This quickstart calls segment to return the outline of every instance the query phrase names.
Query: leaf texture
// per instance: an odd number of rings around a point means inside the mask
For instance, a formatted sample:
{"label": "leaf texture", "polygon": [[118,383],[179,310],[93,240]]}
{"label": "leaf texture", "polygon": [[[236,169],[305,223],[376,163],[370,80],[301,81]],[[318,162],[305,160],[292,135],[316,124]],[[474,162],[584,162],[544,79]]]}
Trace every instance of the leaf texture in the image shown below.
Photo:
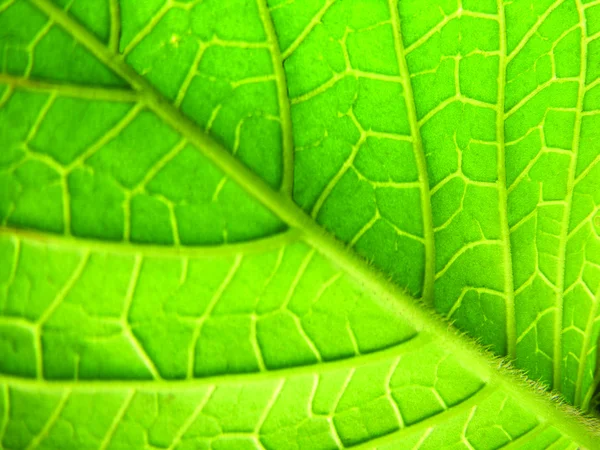
{"label": "leaf texture", "polygon": [[[596,370],[600,320],[600,149],[598,143],[600,3],[580,0],[536,1],[333,0],[267,1],[0,0],[0,281],[0,447],[5,448],[212,448],[216,449],[343,448],[597,448],[596,423],[585,424],[569,406],[555,406],[540,386],[552,388],[570,403],[587,412],[600,379]],[[430,305],[499,356],[504,356],[541,386],[529,384],[429,311]]]}

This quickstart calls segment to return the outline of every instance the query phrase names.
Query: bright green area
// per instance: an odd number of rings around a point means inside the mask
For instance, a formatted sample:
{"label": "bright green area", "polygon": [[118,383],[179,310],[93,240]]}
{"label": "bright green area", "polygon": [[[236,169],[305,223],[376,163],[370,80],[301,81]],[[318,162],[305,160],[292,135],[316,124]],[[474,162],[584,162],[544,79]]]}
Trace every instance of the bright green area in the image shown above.
{"label": "bright green area", "polygon": [[[459,328],[576,406],[589,411],[600,380],[597,357],[600,327],[600,8],[594,0],[461,0],[179,0],[0,0],[0,448],[195,448],[218,449],[451,448],[574,448],[591,438],[542,398],[528,397],[500,381],[513,376],[483,373],[473,361],[468,340],[457,351],[445,330],[423,331],[432,320],[411,312],[417,300],[434,307]],[[333,239],[346,243],[349,249],[340,251]]]}
{"label": "bright green area", "polygon": [[109,254],[98,251],[82,253],[74,250],[58,251],[29,242],[16,243],[2,238],[2,261],[12,275],[12,281],[0,300],[3,316],[23,319],[39,326],[42,335],[41,350],[28,337],[9,339],[30,346],[24,352],[35,356],[24,369],[11,368],[12,359],[2,360],[3,372],[19,376],[39,375],[49,379],[77,378],[152,378],[153,374],[168,380],[236,372],[251,372],[339,359],[379,350],[402,342],[415,335],[414,327],[379,307],[327,261],[304,245],[296,244],[257,254],[225,254],[221,257],[183,258]]}
{"label": "bright green area", "polygon": [[[0,113],[1,119],[6,126],[0,136],[0,141],[9,151],[0,176],[4,187],[0,207],[0,217],[8,226],[31,227],[83,237],[167,244],[179,243],[184,245],[213,244],[251,239],[280,231],[284,227],[280,222],[192,148],[175,132],[159,120],[155,114],[128,104],[109,102],[96,102],[18,91],[8,99]],[[74,115],[79,118],[76,122],[70,118]]]}
{"label": "bright green area", "polygon": [[[597,51],[599,20],[598,6],[571,1],[545,2],[510,1],[499,16],[496,2],[400,1],[398,22],[383,2],[362,3],[357,1],[326,3],[318,11],[319,21],[304,25],[314,28],[284,62],[292,99],[292,115],[297,148],[295,199],[318,220],[417,297],[428,290],[427,270],[434,272],[433,301],[437,309],[500,354],[507,354],[533,378],[563,391],[570,402],[587,403],[597,383],[593,381],[597,349],[600,284],[597,268],[600,242],[594,220],[599,210],[598,92]],[[274,16],[283,49],[303,36],[301,27],[290,37],[299,5],[283,5]],[[385,139],[374,145],[370,134],[386,133],[386,138],[400,139],[411,135],[406,111],[414,108],[413,125],[423,143],[413,144],[414,156],[404,152],[411,149],[410,141],[389,156]],[[382,210],[382,181],[397,182],[387,193],[394,196],[393,208]],[[421,180],[421,187],[414,186],[415,197],[407,196],[401,182]],[[435,261],[426,262],[423,247],[435,246]],[[415,103],[405,101],[408,74]],[[419,207],[418,191],[427,192],[431,200]],[[345,55],[345,62],[335,63],[338,53]],[[360,102],[367,96],[372,107]],[[403,58],[409,71],[403,73]]]}
{"label": "bright green area", "polygon": [[[382,306],[378,299],[305,244],[299,242],[263,244],[182,255],[112,249],[101,244],[83,248],[79,241],[45,243],[36,239],[5,236],[0,239],[3,272],[2,317],[0,347],[6,357],[1,361],[0,404],[3,448],[149,448],[153,446],[178,449],[199,448],[332,448],[379,442],[410,449],[419,440],[426,449],[456,439],[486,448],[524,439],[539,442],[538,433],[549,425],[522,407],[511,395],[467,369],[459,358],[440,346],[435,336],[416,331],[406,319]],[[42,378],[52,383],[40,390],[35,383]],[[556,432],[542,443],[558,441],[562,433]]]}

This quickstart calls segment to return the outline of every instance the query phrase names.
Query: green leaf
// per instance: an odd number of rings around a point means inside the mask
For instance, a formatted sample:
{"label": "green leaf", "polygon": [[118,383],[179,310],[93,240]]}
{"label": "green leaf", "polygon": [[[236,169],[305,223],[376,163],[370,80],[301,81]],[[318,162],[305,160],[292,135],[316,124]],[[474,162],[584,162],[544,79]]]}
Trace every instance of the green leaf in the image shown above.
{"label": "green leaf", "polygon": [[[581,0],[531,1],[353,0],[168,0],[0,0],[0,417],[1,448],[333,449],[338,448],[598,448],[598,424],[578,415],[589,410],[600,376],[595,372],[600,331],[600,148],[598,144],[600,3]],[[430,310],[431,306],[505,360],[497,360]],[[581,410],[556,403],[544,390],[548,386]],[[506,365],[510,361],[539,385]]]}

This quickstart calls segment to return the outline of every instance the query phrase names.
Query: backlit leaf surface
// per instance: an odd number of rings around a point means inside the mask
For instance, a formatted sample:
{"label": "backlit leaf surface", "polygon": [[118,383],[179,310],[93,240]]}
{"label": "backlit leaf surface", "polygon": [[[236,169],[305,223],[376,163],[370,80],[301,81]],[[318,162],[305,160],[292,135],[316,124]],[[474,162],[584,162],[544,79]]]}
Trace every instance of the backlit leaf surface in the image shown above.
{"label": "backlit leaf surface", "polygon": [[464,0],[225,0],[5,0],[0,2],[0,440],[1,448],[94,449],[165,448],[173,449],[498,448],[594,448],[599,442],[593,428],[495,360],[428,310],[433,307],[462,330],[585,412],[598,385],[597,346],[600,329],[600,2],[579,0],[484,1]]}

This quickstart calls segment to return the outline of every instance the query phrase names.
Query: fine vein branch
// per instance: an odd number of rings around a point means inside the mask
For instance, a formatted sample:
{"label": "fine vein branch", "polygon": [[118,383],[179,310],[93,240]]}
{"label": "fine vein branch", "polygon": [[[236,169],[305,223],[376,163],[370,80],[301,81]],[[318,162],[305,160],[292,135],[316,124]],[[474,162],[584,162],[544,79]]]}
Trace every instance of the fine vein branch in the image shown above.
{"label": "fine vein branch", "polygon": [[520,401],[523,406],[541,419],[552,423],[564,433],[582,445],[593,447],[596,439],[585,424],[562,408],[558,408],[549,398],[536,392],[528,385],[522,382],[513,371],[499,370],[497,361],[477,348],[473,341],[456,332],[450,325],[414,299],[334,238],[308,216],[290,197],[272,189],[269,185],[184,115],[143,77],[75,20],[49,0],[29,0],[69,33],[109,68],[130,84],[139,94],[142,102],[165,122],[171,126],[201,151],[217,166],[255,198],[276,214],[291,227],[300,230],[304,240],[328,257],[362,285],[373,292],[382,307],[409,320],[418,331],[425,331],[439,337],[440,345],[459,357],[464,365],[470,369],[487,383],[491,382]]}

